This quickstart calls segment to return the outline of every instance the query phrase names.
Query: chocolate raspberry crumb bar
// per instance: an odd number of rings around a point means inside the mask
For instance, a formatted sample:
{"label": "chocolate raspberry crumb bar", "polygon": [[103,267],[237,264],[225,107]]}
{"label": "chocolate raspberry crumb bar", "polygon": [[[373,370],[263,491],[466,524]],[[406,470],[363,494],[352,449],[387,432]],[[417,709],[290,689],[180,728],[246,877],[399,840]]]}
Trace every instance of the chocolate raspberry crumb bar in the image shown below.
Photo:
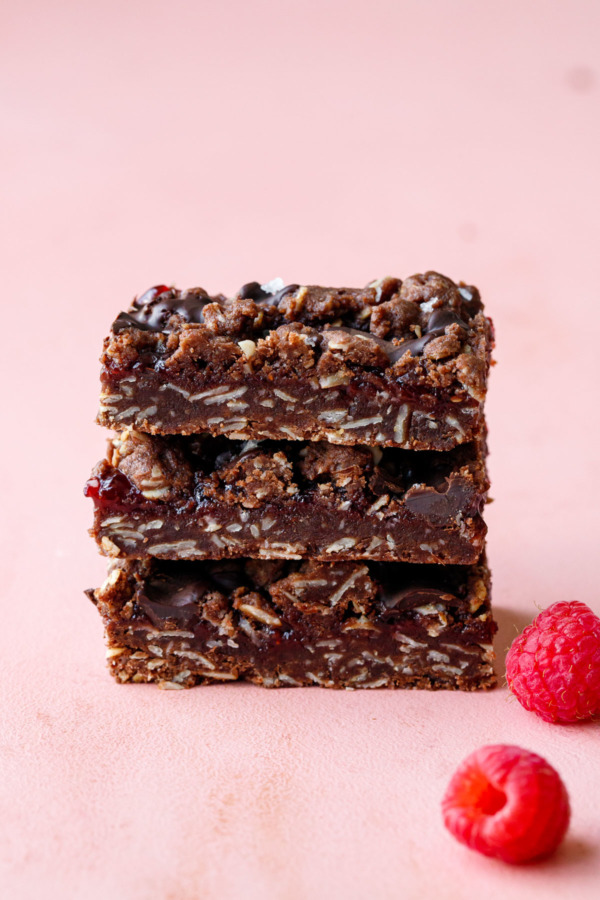
{"label": "chocolate raspberry crumb bar", "polygon": [[156,436],[125,430],[109,442],[108,457],[96,467],[85,491],[95,500],[94,535],[102,550],[109,556],[192,559],[236,557],[338,559],[355,559],[464,564],[475,563],[482,553],[486,529],[481,515],[488,487],[483,446],[463,445],[445,453],[408,451],[395,448],[346,447],[323,442],[245,442],[207,435],[191,437]]}
{"label": "chocolate raspberry crumb bar", "polygon": [[386,687],[470,690],[494,686],[491,640],[496,629],[489,607],[489,573],[484,560],[470,567],[404,565],[400,563],[337,563],[241,560],[217,562],[114,561],[105,584],[89,594],[103,618],[107,636],[109,668],[118,681],[155,682],[162,688],[174,689],[243,679],[270,687],[312,685],[345,689]]}
{"label": "chocolate raspberry crumb bar", "polygon": [[381,687],[473,690],[494,686],[492,639],[496,628],[490,610],[490,578],[484,554],[486,527],[481,514],[487,498],[485,399],[494,335],[476,288],[431,272],[405,279],[385,278],[360,289],[250,282],[231,299],[196,288],[184,292],[163,285],[150,289],[118,316],[104,345],[99,423],[117,431],[85,487],[96,506],[92,534],[111,563],[104,586],[88,593],[103,617],[111,672],[119,682],[154,682],[166,689],[244,680],[271,687],[315,685],[348,689]]}
{"label": "chocolate raspberry crumb bar", "polygon": [[359,289],[285,285],[279,280],[268,284],[248,283],[232,298],[210,296],[201,288],[181,291],[161,285],[146,292],[115,320],[102,355],[102,394],[98,423],[113,428],[133,427],[153,434],[224,434],[233,439],[322,440],[344,445],[367,444],[415,449],[447,450],[482,436],[483,410],[493,339],[492,323],[485,317],[478,290],[433,272],[404,279],[386,278]]}

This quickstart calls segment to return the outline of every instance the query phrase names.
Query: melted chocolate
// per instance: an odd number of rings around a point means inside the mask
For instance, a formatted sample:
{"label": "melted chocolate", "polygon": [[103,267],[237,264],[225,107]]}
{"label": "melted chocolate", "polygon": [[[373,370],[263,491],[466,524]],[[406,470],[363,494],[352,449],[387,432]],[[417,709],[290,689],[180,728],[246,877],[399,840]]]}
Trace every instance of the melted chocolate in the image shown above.
{"label": "melted chocolate", "polygon": [[457,603],[455,596],[437,588],[419,587],[413,587],[394,591],[388,583],[382,591],[382,601],[387,609],[392,609],[396,610],[412,608],[416,606],[425,606],[431,604],[439,603],[448,604],[452,602]]}
{"label": "melted chocolate", "polygon": [[465,602],[467,567],[454,565],[444,566],[416,565],[401,563],[370,563],[370,575],[379,583],[379,595],[382,605],[389,610],[409,609],[416,606],[423,606],[434,603],[441,603],[447,606],[462,606]]}
{"label": "melted chocolate", "polygon": [[[112,330],[115,334],[129,328],[136,328],[149,331],[167,331],[169,318],[176,314],[186,322],[199,324],[203,322],[203,307],[210,303],[217,302],[217,298],[212,298],[202,289],[180,292],[162,285],[151,288],[135,300],[129,312],[122,312],[113,323]],[[469,326],[453,309],[443,308],[432,311],[422,337],[404,340],[400,343],[382,339],[370,333],[353,327],[324,324],[324,337],[328,331],[333,329],[372,340],[386,353],[392,365],[408,351],[413,356],[419,356],[431,340],[444,334],[447,326],[457,324],[467,331]],[[277,307],[286,295],[299,290],[299,284],[289,284],[273,294],[255,280],[243,285],[236,295],[237,299],[253,301],[257,303]]]}
{"label": "melted chocolate", "polygon": [[189,628],[197,620],[200,605],[207,594],[215,591],[228,596],[241,587],[253,590],[252,580],[246,572],[244,562],[235,560],[170,562],[166,565],[155,563],[154,573],[143,582],[142,590],[137,593],[136,600],[139,606],[156,626],[160,626],[166,621],[175,621],[180,627]]}
{"label": "melted chocolate", "polygon": [[208,576],[208,566],[203,569],[194,563],[183,565],[176,563],[172,566],[156,568],[153,576],[145,580],[142,591],[137,594],[136,599],[137,603],[155,625],[159,626],[165,621],[175,621],[180,627],[188,628],[197,617],[199,604],[206,594],[215,589]]}
{"label": "melted chocolate", "polygon": [[[442,454],[431,451],[409,451],[384,447],[378,464],[373,467],[371,454],[366,459],[359,456],[350,462],[359,469],[367,484],[364,502],[370,504],[375,497],[388,493],[404,499],[406,507],[415,514],[438,521],[453,521],[461,509],[464,515],[480,512],[485,501],[485,487],[475,479],[468,482],[455,477],[462,466],[473,464],[477,457],[477,447],[465,444],[459,449]],[[180,499],[168,501],[178,508],[194,499],[197,505],[202,505],[206,485],[220,484],[223,497],[233,489],[226,471],[232,466],[240,466],[236,479],[243,481],[247,476],[242,467],[246,458],[258,455],[262,458],[261,467],[265,473],[274,469],[273,457],[284,457],[293,472],[292,478],[300,491],[293,502],[303,496],[309,499],[320,483],[328,482],[335,486],[336,468],[325,470],[317,477],[305,477],[300,466],[303,449],[302,442],[271,441],[251,442],[202,435],[198,436],[162,436],[149,439],[158,463],[163,452],[178,453],[181,466],[189,465],[193,476],[193,487],[186,487]],[[146,498],[123,472],[108,465],[100,465],[86,484],[85,495],[93,500],[98,507],[119,511],[134,510],[152,506],[153,501]]]}
{"label": "melted chocolate", "polygon": [[453,481],[447,487],[445,491],[439,491],[429,487],[419,488],[412,488],[405,496],[404,501],[407,508],[416,515],[421,515],[436,522],[452,521],[460,511],[472,513],[472,509],[466,510],[466,505],[472,498],[473,492],[467,488],[462,483]]}
{"label": "melted chocolate", "polygon": [[401,344],[380,338],[366,331],[346,326],[335,326],[325,323],[323,336],[325,347],[327,347],[327,333],[332,330],[339,331],[365,339],[369,339],[376,343],[386,354],[392,365],[408,351],[411,355],[416,356],[422,354],[425,347],[431,340],[444,334],[446,327],[452,324],[458,324],[467,331],[469,327],[457,313],[449,309],[440,309],[433,312],[430,317],[423,335],[419,338],[403,340]]}
{"label": "melted chocolate", "polygon": [[301,285],[295,284],[290,284],[273,293],[268,291],[256,281],[245,284],[237,293],[237,297],[241,299],[250,299],[257,303],[263,303],[274,306],[277,306],[282,299],[288,294],[297,291]]}
{"label": "melted chocolate", "polygon": [[243,285],[238,292],[237,296],[241,299],[249,299],[258,302],[263,302],[266,300],[272,300],[273,295],[263,289],[259,282],[254,281]]}
{"label": "melted chocolate", "polygon": [[112,325],[112,332],[116,334],[127,329],[132,328],[147,331],[155,331],[156,329],[150,325],[140,321],[136,317],[122,311]]}
{"label": "melted chocolate", "polygon": [[449,309],[434,310],[430,317],[423,335],[419,338],[403,341],[400,345],[392,344],[393,350],[387,354],[393,364],[407,352],[414,356],[422,354],[425,347],[431,340],[444,334],[446,327],[452,324],[457,324],[467,331],[469,327],[457,313]]}
{"label": "melted chocolate", "polygon": [[[136,602],[156,626],[173,620],[183,627],[190,627],[198,618],[203,600],[209,592],[218,591],[227,597],[239,588],[256,592],[268,599],[271,595],[270,586],[262,587],[247,569],[247,560],[240,560],[191,562],[153,561],[153,573],[143,581],[136,595]],[[370,578],[377,584],[379,601],[383,609],[398,611],[439,603],[447,607],[464,607],[469,567],[449,566],[437,567],[396,563],[368,563]],[[325,610],[329,605],[329,597],[337,585],[335,579],[329,584],[321,583],[312,591]],[[285,561],[281,575],[288,578],[300,569],[301,562]],[[335,571],[332,565],[332,579]]]}
{"label": "melted chocolate", "polygon": [[120,314],[112,325],[112,332],[117,333],[131,327],[154,332],[168,330],[168,322],[170,317],[175,314],[179,315],[184,321],[191,323],[201,323],[203,319],[203,308],[209,303],[216,301],[201,289],[180,293],[162,285],[151,288],[135,300],[129,312]]}
{"label": "melted chocolate", "polygon": [[[155,332],[169,332],[169,320],[172,315],[177,315],[187,323],[199,324],[203,322],[203,309],[207,304],[222,301],[222,297],[211,297],[200,288],[181,293],[161,285],[151,288],[134,301],[131,309],[127,312],[122,312],[113,323],[112,330],[115,334],[130,328]],[[242,286],[236,295],[238,299],[249,299],[255,302],[273,306],[277,306],[286,295],[299,289],[299,284],[289,284],[276,293],[270,293],[257,282],[250,282]]]}

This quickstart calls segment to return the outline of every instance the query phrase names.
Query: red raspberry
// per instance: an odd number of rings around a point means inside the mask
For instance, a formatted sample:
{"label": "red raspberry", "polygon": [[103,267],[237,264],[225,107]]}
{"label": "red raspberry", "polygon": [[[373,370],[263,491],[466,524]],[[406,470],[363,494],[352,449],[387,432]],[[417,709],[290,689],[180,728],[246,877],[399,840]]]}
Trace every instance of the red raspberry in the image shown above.
{"label": "red raspberry", "polygon": [[584,604],[578,601],[568,602],[557,602],[541,613],[514,641],[506,657],[506,674],[509,687],[523,706],[550,722],[570,723],[588,719],[600,713],[600,619]]}
{"label": "red raspberry", "polygon": [[442,802],[444,824],[457,839],[471,848],[510,863],[520,863],[549,855],[558,847],[568,828],[570,813],[568,795],[560,776],[542,757],[518,747],[506,745],[493,745],[480,748],[464,760],[451,780]]}

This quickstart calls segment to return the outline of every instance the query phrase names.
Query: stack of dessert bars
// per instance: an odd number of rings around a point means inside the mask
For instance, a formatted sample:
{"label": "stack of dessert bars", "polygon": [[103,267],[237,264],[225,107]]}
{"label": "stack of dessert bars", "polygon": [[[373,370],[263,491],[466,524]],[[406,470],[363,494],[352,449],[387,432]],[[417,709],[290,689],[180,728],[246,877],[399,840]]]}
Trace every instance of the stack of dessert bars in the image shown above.
{"label": "stack of dessert bars", "polygon": [[99,423],[114,430],[106,458],[95,469],[85,491],[95,504],[93,535],[110,565],[104,586],[88,593],[104,620],[109,667],[119,682],[154,682],[167,690],[242,679],[271,687],[311,685],[351,689],[381,687],[475,689],[494,685],[489,573],[484,552],[486,527],[481,516],[488,491],[484,402],[494,336],[476,289],[432,272],[404,279],[386,278],[360,289],[338,289],[271,282],[246,284],[233,298],[157,285],[117,317],[104,344]]}

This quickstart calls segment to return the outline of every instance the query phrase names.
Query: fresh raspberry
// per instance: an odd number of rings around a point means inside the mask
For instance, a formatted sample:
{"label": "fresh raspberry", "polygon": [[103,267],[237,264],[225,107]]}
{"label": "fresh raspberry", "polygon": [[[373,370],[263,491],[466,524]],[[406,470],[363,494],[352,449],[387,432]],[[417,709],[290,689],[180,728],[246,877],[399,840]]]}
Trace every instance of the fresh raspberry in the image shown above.
{"label": "fresh raspberry", "polygon": [[557,602],[541,613],[514,641],[506,657],[506,674],[509,687],[523,706],[550,722],[570,723],[584,720],[600,714],[600,619],[584,604],[578,601],[568,602]]}
{"label": "fresh raspberry", "polygon": [[546,856],[556,849],[567,831],[570,815],[569,799],[565,787],[558,773],[540,756],[516,746],[504,745],[483,746],[465,759],[452,777],[442,802],[444,824],[457,839],[471,848],[510,863],[520,863]]}

